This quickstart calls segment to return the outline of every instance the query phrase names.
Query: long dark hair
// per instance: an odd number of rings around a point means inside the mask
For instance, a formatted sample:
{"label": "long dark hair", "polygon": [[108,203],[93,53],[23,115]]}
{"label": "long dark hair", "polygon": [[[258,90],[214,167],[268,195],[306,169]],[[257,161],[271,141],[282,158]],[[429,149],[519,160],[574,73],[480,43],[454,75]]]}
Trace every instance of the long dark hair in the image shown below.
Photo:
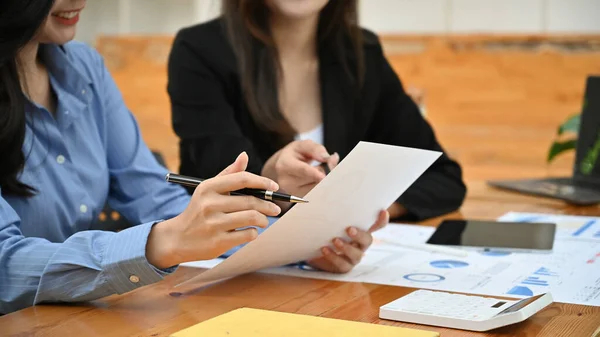
{"label": "long dark hair", "polygon": [[[269,10],[264,0],[223,0],[223,14],[227,28],[228,37],[237,57],[245,101],[254,120],[260,128],[275,135],[283,142],[289,141],[295,132],[286,120],[280,110],[278,94],[278,76],[280,67],[276,49],[269,27]],[[364,68],[363,61],[362,34],[357,20],[358,0],[330,0],[320,13],[318,32],[318,41],[320,52],[326,45],[328,53],[343,65],[351,81],[359,87],[362,83]]]}
{"label": "long dark hair", "polygon": [[18,53],[34,36],[47,17],[52,7],[54,0],[0,0],[0,7],[0,186],[3,195],[13,195],[27,197],[34,195],[35,189],[19,181],[18,176],[25,165],[25,156],[22,150],[25,137],[26,125],[25,106],[26,98],[23,92],[19,76]]}

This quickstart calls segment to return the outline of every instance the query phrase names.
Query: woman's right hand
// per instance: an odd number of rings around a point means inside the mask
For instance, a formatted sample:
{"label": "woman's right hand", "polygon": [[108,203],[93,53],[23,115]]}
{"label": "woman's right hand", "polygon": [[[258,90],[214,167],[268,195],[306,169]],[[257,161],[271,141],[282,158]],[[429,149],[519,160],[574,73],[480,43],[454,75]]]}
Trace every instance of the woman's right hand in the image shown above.
{"label": "woman's right hand", "polygon": [[275,182],[267,178],[254,175],[245,171],[248,161],[247,153],[242,153],[235,162],[214,178],[206,180],[197,187],[186,210],[176,217],[156,224],[151,231],[146,248],[147,261],[156,267],[162,269],[191,261],[214,259],[234,247],[254,240],[258,234],[256,228],[238,229],[245,227],[255,227],[266,228],[268,224],[267,216],[276,216],[282,211],[276,204],[250,196],[230,196],[229,192],[245,188],[252,188],[275,191],[280,188]]}
{"label": "woman's right hand", "polygon": [[304,140],[291,142],[272,156],[265,164],[261,173],[264,176],[272,179],[278,183],[283,191],[296,196],[303,197],[318,183],[325,178],[325,174],[319,166],[313,166],[313,162],[327,163],[331,170],[339,163],[339,155],[336,154],[330,155],[327,151],[325,147],[310,140]]}

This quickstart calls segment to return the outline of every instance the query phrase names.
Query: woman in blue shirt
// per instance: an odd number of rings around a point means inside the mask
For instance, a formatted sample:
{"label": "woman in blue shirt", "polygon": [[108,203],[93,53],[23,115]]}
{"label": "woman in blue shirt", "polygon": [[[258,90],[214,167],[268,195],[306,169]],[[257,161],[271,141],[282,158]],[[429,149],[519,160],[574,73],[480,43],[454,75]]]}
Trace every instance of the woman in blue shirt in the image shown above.
{"label": "woman in blue shirt", "polygon": [[[83,44],[71,42],[84,0],[1,0],[0,8],[0,314],[17,310],[37,303],[87,301],[114,294],[120,294],[160,280],[174,270],[173,266],[189,261],[215,258],[234,247],[252,240],[258,235],[256,229],[234,230],[246,226],[267,227],[268,217],[281,213],[277,205],[251,197],[229,196],[229,192],[243,188],[279,189],[274,181],[245,172],[249,157],[244,152],[218,176],[200,185],[191,197],[180,187],[167,184],[164,180],[166,170],[159,165],[143,141],[136,121],[126,107],[116,86],[98,54]],[[372,240],[369,233],[348,229],[355,242],[342,244],[338,254],[330,254],[318,259],[318,265],[333,271],[347,269],[356,264]],[[118,232],[90,230],[106,202],[132,223],[139,224]],[[375,227],[386,224],[386,215],[383,211]]]}

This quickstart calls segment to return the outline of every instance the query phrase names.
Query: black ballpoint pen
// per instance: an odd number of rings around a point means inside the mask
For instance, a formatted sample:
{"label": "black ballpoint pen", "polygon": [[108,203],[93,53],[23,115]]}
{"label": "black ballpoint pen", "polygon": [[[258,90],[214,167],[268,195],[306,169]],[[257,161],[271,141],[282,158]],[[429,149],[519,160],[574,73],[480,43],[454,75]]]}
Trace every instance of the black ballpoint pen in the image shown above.
{"label": "black ballpoint pen", "polygon": [[[231,192],[232,195],[247,195],[256,197],[264,200],[273,201],[280,201],[292,203],[308,203],[308,201],[304,199],[294,196],[282,193],[267,190],[253,189],[246,188],[241,190]],[[196,187],[205,180],[202,179],[186,176],[170,173],[168,173],[165,178],[167,182],[174,183],[185,186],[192,187]]]}
{"label": "black ballpoint pen", "polygon": [[328,163],[324,162],[325,163],[321,163],[320,166],[324,171],[325,175],[327,175],[331,172],[330,171]]}

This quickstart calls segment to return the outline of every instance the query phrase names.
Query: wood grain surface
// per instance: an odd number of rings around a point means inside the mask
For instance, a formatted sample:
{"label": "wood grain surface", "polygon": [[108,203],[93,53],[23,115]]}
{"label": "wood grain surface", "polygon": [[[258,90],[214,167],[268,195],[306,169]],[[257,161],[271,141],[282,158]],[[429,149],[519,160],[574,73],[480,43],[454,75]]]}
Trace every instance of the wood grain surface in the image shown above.
{"label": "wood grain surface", "polygon": [[[414,290],[410,288],[360,283],[351,283],[310,279],[255,273],[243,276],[205,288],[193,294],[178,297],[170,296],[172,286],[197,274],[201,270],[181,267],[176,273],[160,283],[145,287],[121,296],[114,296],[83,305],[42,305],[26,309],[0,318],[0,336],[103,336],[164,336],[240,307],[247,307],[390,325],[413,327],[441,332],[443,337],[475,336],[554,337],[568,336],[577,337],[595,337],[600,326],[600,307],[555,303],[524,322],[487,333],[478,333],[408,324],[378,319],[378,307]],[[493,219],[510,210],[600,216],[600,207],[572,207],[556,201],[518,196],[489,188],[482,181],[469,184],[470,195],[461,211],[449,215],[443,218]],[[430,220],[422,225],[437,226],[441,218]]]}

